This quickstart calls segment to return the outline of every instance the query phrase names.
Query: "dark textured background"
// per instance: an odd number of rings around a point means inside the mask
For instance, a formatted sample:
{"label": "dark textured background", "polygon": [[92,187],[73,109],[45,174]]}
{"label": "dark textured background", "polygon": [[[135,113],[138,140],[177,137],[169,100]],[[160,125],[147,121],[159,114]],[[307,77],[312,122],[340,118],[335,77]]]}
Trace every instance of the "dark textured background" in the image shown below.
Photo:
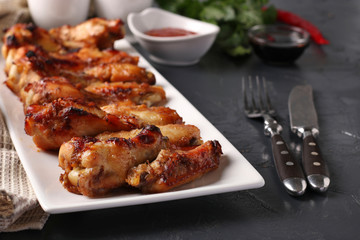
{"label": "dark textured background", "polygon": [[[174,239],[355,239],[360,235],[360,74],[360,0],[306,0],[298,1],[272,0],[275,6],[295,13],[307,19],[319,27],[332,44],[321,47],[312,44],[298,61],[296,65],[285,67],[278,67],[266,65],[255,56],[239,60],[230,59],[214,47],[197,65],[189,67],[169,67],[153,64],[186,98],[218,128],[264,177],[266,183],[264,187],[259,189],[153,204],[65,214],[51,215],[43,230],[1,234],[0,239]],[[294,85],[309,83],[313,86],[320,127],[320,136],[318,140],[323,156],[328,161],[332,181],[328,193],[320,194],[309,191],[301,198],[290,197],[279,183],[272,159],[269,139],[263,136],[263,122],[246,119],[242,112],[241,97],[241,77],[249,75],[257,75],[264,76],[268,79],[273,101],[279,113],[279,119],[284,127],[284,136],[299,160],[299,140],[288,130],[289,122],[287,107],[287,96]]]}

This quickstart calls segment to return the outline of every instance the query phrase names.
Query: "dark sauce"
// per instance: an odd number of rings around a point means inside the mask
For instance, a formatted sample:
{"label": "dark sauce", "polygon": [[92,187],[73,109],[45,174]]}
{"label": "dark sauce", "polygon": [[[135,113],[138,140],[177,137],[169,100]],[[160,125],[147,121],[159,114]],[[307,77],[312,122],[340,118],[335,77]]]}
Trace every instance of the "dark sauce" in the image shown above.
{"label": "dark sauce", "polygon": [[272,63],[292,63],[298,59],[302,54],[310,42],[306,38],[306,33],[300,31],[295,31],[291,28],[286,26],[278,26],[276,27],[260,29],[254,32],[250,36],[250,43],[252,46],[255,53],[262,59],[267,62]]}

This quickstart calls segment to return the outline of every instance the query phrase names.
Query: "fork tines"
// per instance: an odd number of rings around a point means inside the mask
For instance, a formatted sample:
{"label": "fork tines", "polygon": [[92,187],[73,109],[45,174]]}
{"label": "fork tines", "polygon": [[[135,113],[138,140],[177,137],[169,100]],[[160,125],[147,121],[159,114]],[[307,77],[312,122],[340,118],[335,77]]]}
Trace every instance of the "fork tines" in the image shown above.
{"label": "fork tines", "polygon": [[[259,115],[265,113],[274,114],[274,112],[268,92],[267,83],[265,77],[260,78],[259,76],[255,76],[255,88],[253,85],[253,80],[251,76],[249,76],[247,81],[243,76],[242,81],[242,87],[243,97],[244,109],[247,114]],[[247,94],[249,94],[250,100],[250,105],[249,103]],[[258,107],[255,99],[259,99],[258,100],[259,107]]]}

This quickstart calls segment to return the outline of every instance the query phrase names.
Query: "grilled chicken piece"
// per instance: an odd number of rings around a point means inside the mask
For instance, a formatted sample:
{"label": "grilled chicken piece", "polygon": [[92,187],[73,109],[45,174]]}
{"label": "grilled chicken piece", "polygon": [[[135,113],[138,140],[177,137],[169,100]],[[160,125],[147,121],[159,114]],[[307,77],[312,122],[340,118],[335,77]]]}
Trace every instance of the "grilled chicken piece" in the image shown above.
{"label": "grilled chicken piece", "polygon": [[173,150],[165,149],[160,152],[158,156],[153,162],[141,164],[130,169],[127,176],[126,181],[131,186],[141,189],[142,192],[147,193],[152,193],[165,192],[189,182],[202,176],[206,173],[219,167],[220,157],[222,153],[220,144],[216,141],[208,141],[194,149],[189,151]]}
{"label": "grilled chicken piece", "polygon": [[115,104],[106,105],[101,107],[102,110],[110,114],[118,116],[124,115],[136,117],[139,121],[145,124],[155,125],[178,124],[183,123],[182,119],[175,110],[167,107],[160,106],[152,107],[148,107],[144,104],[140,105],[132,105],[134,104],[128,105],[126,100],[125,102],[119,102]]}
{"label": "grilled chicken piece", "polygon": [[51,56],[57,58],[63,58],[67,59],[72,58],[77,58],[84,62],[88,63],[91,66],[95,66],[99,64],[118,63],[130,63],[134,65],[137,65],[139,61],[139,57],[129,55],[126,51],[116,50],[111,48],[100,50],[96,48],[82,48],[77,51],[72,51],[65,54],[54,53],[50,53]]}
{"label": "grilled chicken piece", "polygon": [[25,130],[28,135],[33,136],[34,143],[40,148],[46,150],[55,150],[59,148],[62,143],[69,140],[75,136],[93,136],[105,131],[115,131],[136,129],[140,127],[139,122],[134,118],[130,116],[116,116],[106,113],[100,109],[93,103],[85,103],[79,100],[65,99],[58,99],[43,105],[31,105],[26,109]]}
{"label": "grilled chicken piece", "polygon": [[[102,64],[93,66],[94,63],[89,59],[84,60],[68,55],[67,59],[64,55],[58,58],[52,57],[49,54],[38,47],[32,46],[25,46],[17,49],[12,49],[8,55],[5,66],[5,71],[8,75],[7,84],[10,89],[16,94],[26,85],[45,77],[58,76],[66,77],[73,85],[78,87],[83,88],[94,82],[103,81],[122,81],[155,84],[155,76],[151,73],[140,67],[127,62],[119,62]],[[102,60],[102,57],[94,60],[96,62]]]}
{"label": "grilled chicken piece", "polygon": [[165,101],[166,97],[165,92],[162,87],[158,86],[152,86],[146,83],[138,84],[134,82],[113,82],[109,83],[95,82],[85,88],[85,91],[89,92],[102,98],[106,99],[104,105],[108,105],[111,101],[115,103],[121,101],[129,100],[136,104],[145,104],[148,106],[159,104]]}
{"label": "grilled chicken piece", "polygon": [[32,104],[42,104],[46,103],[51,102],[60,98],[65,98],[80,99],[84,101],[87,99],[82,92],[78,89],[73,86],[66,78],[60,77],[46,77],[32,83],[27,84],[24,88],[20,90],[20,99],[23,103],[25,109]]}
{"label": "grilled chicken piece", "polygon": [[153,73],[146,71],[146,69],[140,67],[129,63],[109,63],[107,64],[102,64],[92,67],[85,69],[84,72],[86,75],[97,79],[103,82],[133,82],[153,84],[155,83],[155,77]]}
{"label": "grilled chicken piece", "polygon": [[[94,102],[86,103],[81,99],[64,98],[60,98],[48,103],[40,104],[33,104],[26,108],[25,112],[26,116],[25,121],[25,130],[28,135],[33,136],[34,143],[40,148],[46,150],[55,150],[59,148],[62,143],[69,140],[74,136],[94,136],[102,132],[109,131],[127,131],[144,127],[144,126],[155,123],[164,125],[169,124],[182,123],[182,119],[174,110],[164,107],[155,107],[147,108],[145,105],[124,107],[128,110],[109,113],[98,108]],[[42,94],[41,90],[40,93],[30,95],[35,99]],[[48,87],[51,91],[51,81]]]}
{"label": "grilled chicken piece", "polygon": [[114,41],[123,38],[125,33],[124,30],[124,23],[120,20],[107,20],[99,18],[93,18],[73,27],[68,25],[57,28],[51,29],[48,31],[33,24],[28,24],[20,23],[14,25],[5,32],[3,39],[4,44],[2,48],[2,53],[5,59],[6,59],[10,50],[29,45],[39,46],[47,52],[58,53],[66,53],[70,50],[76,50],[80,48],[85,48],[102,49],[113,48]]}
{"label": "grilled chicken piece", "polygon": [[159,152],[166,144],[166,138],[163,137],[159,129],[154,126],[148,126],[143,129],[135,136],[129,139],[115,137],[103,141],[95,138],[82,138],[76,137],[65,143],[61,147],[59,153],[59,165],[66,172],[60,176],[60,180],[65,188],[69,191],[91,197],[97,197],[102,196],[114,189],[124,185],[126,176],[129,169],[141,163],[155,159]]}
{"label": "grilled chicken piece", "polygon": [[66,47],[74,49],[76,48],[91,47],[95,47],[101,49],[112,48],[115,40],[122,39],[125,34],[125,30],[123,22],[120,20],[108,20],[100,18],[92,18],[88,20],[75,26],[66,25],[56,28],[50,29],[49,33],[52,38],[60,40],[61,44]]}
{"label": "grilled chicken piece", "polygon": [[[203,142],[200,136],[200,131],[197,127],[193,125],[177,124],[167,124],[169,125],[157,126],[160,130],[163,136],[168,137],[168,148],[175,149],[190,149],[202,144]],[[113,138],[131,138],[137,135],[142,129],[135,129],[130,131],[106,132],[100,134],[95,137],[102,141],[104,141]]]}
{"label": "grilled chicken piece", "polygon": [[29,45],[34,45],[41,46],[41,48],[48,52],[59,52],[64,51],[63,46],[55,39],[50,36],[47,30],[36,26],[32,24],[19,23],[14,25],[6,31],[3,37],[2,55],[6,59],[10,50]]}

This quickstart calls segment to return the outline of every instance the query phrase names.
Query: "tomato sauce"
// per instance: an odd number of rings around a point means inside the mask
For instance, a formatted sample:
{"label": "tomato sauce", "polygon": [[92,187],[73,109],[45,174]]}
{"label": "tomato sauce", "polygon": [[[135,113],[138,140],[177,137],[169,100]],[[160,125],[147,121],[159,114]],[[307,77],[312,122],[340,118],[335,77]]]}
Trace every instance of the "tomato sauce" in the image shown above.
{"label": "tomato sauce", "polygon": [[145,32],[145,34],[152,36],[161,37],[170,37],[185,36],[197,34],[195,32],[189,31],[185,29],[168,27],[169,28],[165,28],[153,29]]}

